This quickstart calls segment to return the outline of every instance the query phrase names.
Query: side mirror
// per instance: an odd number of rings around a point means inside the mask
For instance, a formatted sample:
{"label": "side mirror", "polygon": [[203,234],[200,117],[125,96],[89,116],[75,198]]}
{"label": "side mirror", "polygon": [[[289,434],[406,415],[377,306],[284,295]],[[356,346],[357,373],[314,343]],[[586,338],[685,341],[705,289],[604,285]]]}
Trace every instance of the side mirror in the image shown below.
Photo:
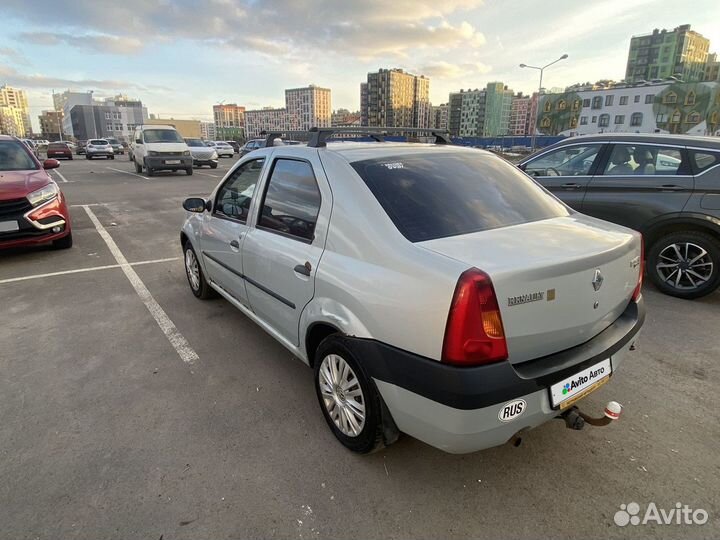
{"label": "side mirror", "polygon": [[202,198],[196,197],[192,197],[186,199],[183,203],[183,208],[187,211],[197,213],[203,213],[206,208],[206,201]]}
{"label": "side mirror", "polygon": [[142,139],[138,138],[136,140],[135,138],[135,143],[138,144],[142,144]]}
{"label": "side mirror", "polygon": [[44,170],[54,169],[59,167],[60,166],[60,162],[59,161],[55,159],[50,158],[45,160],[44,161],[42,165]]}

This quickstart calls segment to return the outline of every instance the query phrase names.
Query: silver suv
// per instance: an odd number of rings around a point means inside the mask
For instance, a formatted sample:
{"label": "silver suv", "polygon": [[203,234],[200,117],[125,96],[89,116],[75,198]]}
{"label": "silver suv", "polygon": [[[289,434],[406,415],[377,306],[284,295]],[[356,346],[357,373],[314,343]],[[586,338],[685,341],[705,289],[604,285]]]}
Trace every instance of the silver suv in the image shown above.
{"label": "silver suv", "polygon": [[197,298],[221,295],[313,369],[316,392],[325,419],[340,443],[361,454],[394,441],[401,431],[448,452],[463,453],[499,445],[557,416],[578,428],[576,402],[608,380],[631,350],[643,322],[641,237],[637,232],[574,212],[515,167],[488,152],[451,146],[438,134],[436,144],[377,142],[326,142],[333,129],[312,130],[307,146],[267,146],[242,157],[207,199],[191,197],[182,204],[189,213],[180,233],[188,282]]}

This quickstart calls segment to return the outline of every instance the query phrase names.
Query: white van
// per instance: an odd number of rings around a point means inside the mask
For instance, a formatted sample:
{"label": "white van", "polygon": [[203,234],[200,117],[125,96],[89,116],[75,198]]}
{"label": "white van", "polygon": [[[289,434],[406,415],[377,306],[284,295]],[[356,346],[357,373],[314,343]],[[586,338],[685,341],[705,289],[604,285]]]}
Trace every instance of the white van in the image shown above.
{"label": "white van", "polygon": [[136,128],[131,145],[131,152],[137,173],[142,173],[144,168],[149,176],[153,176],[156,171],[165,170],[175,171],[184,169],[187,175],[193,175],[193,160],[188,146],[173,125],[141,125]]}

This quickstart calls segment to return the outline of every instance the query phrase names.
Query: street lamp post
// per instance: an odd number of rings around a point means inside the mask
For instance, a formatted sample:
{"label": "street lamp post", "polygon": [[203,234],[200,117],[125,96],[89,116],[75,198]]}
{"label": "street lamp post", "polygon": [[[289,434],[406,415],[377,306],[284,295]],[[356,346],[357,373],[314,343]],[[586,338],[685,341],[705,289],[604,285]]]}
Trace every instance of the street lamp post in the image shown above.
{"label": "street lamp post", "polygon": [[[561,57],[541,67],[534,66],[528,65],[523,63],[518,66],[521,68],[526,68],[535,69],[540,72],[538,92],[538,98],[536,104],[536,110],[535,125],[537,122],[537,115],[539,104],[539,100],[542,87],[543,73],[546,68],[564,59],[568,58],[568,54],[563,54]],[[535,151],[536,133],[536,125],[531,126],[532,131],[531,140],[531,151]]]}

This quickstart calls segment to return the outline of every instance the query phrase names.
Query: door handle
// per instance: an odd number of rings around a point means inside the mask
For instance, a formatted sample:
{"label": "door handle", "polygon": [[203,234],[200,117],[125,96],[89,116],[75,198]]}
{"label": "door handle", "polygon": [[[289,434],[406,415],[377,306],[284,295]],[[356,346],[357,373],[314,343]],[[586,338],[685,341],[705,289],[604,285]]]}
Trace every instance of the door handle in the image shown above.
{"label": "door handle", "polygon": [[564,189],[580,189],[582,186],[580,184],[576,183],[566,183],[561,185],[561,187]]}
{"label": "door handle", "polygon": [[233,240],[229,242],[230,246],[236,249],[239,249],[240,247],[240,245],[238,241],[237,240]]}
{"label": "door handle", "polygon": [[661,191],[666,191],[671,192],[678,191],[682,191],[685,189],[681,186],[675,185],[661,185],[661,186],[657,188]]}
{"label": "door handle", "polygon": [[299,264],[294,267],[294,272],[306,276],[310,277],[312,267],[309,261],[306,261],[303,266]]}

